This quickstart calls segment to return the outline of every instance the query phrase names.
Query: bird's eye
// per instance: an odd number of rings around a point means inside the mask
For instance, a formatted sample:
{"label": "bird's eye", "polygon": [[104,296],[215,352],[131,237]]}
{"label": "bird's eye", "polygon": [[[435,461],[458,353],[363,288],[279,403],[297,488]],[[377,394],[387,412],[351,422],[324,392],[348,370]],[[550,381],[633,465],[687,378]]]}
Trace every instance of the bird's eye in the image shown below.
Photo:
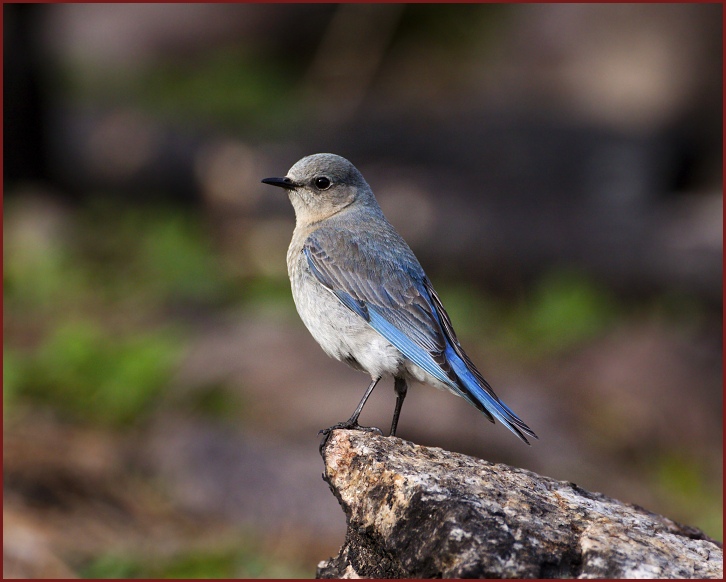
{"label": "bird's eye", "polygon": [[330,179],[324,176],[320,176],[320,177],[315,178],[314,183],[316,187],[320,190],[324,190],[328,189],[331,185],[331,183]]}

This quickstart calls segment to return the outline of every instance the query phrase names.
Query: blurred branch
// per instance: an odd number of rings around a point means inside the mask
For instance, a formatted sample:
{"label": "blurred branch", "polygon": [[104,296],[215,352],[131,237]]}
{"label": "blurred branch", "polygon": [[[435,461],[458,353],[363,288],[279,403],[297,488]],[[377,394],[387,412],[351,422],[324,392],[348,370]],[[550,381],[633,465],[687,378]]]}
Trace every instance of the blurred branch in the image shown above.
{"label": "blurred branch", "polygon": [[319,117],[332,124],[345,122],[358,110],[373,79],[379,68],[405,8],[404,4],[339,4],[324,34],[312,63],[302,83],[302,91],[319,111]]}

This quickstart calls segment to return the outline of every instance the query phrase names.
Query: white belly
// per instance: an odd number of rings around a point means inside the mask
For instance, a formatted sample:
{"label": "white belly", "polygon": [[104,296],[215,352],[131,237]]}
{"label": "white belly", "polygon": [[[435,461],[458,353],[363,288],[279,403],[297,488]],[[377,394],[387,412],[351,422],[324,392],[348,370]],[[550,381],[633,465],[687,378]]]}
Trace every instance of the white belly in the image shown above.
{"label": "white belly", "polygon": [[330,356],[367,372],[374,378],[389,375],[399,375],[403,372],[404,356],[381,335],[368,325],[366,321],[343,305],[332,293],[318,282],[301,261],[290,270],[290,275],[293,298],[298,312],[304,324],[325,352]]}
{"label": "white belly", "polygon": [[388,376],[400,376],[426,383],[437,388],[453,392],[452,388],[441,382],[409,360],[387,340],[370,326],[364,319],[343,305],[337,297],[320,283],[310,272],[305,259],[301,254],[292,252],[288,257],[288,264],[293,298],[298,312],[303,322],[311,334],[327,354],[356,368],[365,371],[373,378]]}

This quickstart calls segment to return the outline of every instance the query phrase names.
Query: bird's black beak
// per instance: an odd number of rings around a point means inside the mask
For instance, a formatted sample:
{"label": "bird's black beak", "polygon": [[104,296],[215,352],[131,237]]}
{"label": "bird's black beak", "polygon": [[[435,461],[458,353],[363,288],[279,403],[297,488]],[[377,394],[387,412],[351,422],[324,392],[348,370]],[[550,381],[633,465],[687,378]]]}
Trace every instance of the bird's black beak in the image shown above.
{"label": "bird's black beak", "polygon": [[266,178],[261,181],[263,183],[283,188],[290,190],[294,189],[298,186],[290,178],[286,177],[281,178],[279,177],[273,177],[269,178]]}

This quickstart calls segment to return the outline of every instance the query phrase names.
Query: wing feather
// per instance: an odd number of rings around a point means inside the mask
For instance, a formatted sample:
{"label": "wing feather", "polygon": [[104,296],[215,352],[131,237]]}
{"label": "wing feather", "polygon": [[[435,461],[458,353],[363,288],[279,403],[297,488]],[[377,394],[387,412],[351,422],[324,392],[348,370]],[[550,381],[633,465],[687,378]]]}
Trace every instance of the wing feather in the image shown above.
{"label": "wing feather", "polygon": [[[366,320],[380,333],[395,345],[393,339],[400,343],[407,341],[411,344],[406,351],[421,350],[440,370],[433,376],[444,376],[443,382],[451,383],[453,379],[443,356],[447,346],[446,337],[424,284],[425,275],[412,254],[408,257],[393,256],[387,248],[382,252],[375,252],[362,241],[342,240],[343,233],[334,230],[320,229],[311,235],[304,244],[303,251],[307,258],[311,271],[320,282],[337,296],[344,304]],[[345,244],[346,254],[344,259],[326,250],[339,248]],[[409,359],[416,360],[402,350]],[[400,266],[403,259],[404,268]]]}
{"label": "wing feather", "polygon": [[[433,287],[410,250],[399,236],[399,244],[381,245],[380,239],[366,238],[350,239],[350,231],[321,227],[304,242],[303,250],[312,274],[345,305],[365,320],[411,361],[440,381],[481,411],[493,422],[495,417],[528,444],[525,434],[537,438],[534,432],[500,400],[460,345],[449,317]],[[345,248],[344,257],[334,251]]]}

